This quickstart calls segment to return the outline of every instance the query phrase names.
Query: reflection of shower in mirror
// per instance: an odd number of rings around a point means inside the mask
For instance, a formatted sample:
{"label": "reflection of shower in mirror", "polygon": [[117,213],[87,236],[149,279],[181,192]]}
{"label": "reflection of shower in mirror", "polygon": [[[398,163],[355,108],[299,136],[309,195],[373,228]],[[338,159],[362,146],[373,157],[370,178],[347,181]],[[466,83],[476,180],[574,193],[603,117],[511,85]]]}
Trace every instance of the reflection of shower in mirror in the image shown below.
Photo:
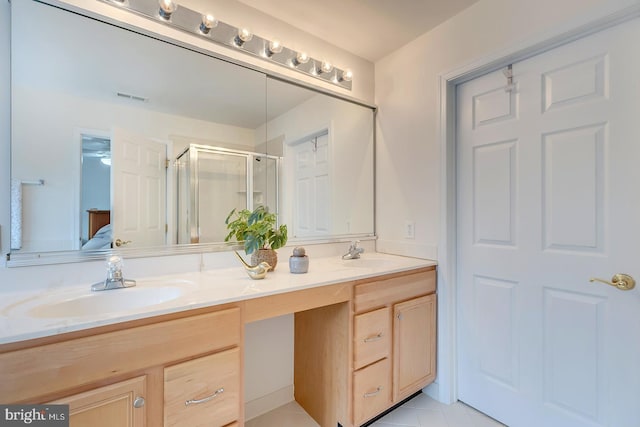
{"label": "reflection of shower in mirror", "polygon": [[203,145],[192,144],[176,158],[177,182],[177,211],[178,235],[177,240],[179,244],[221,242],[227,232],[224,222],[229,211],[234,208],[252,210],[255,206],[264,205],[277,214],[279,210],[279,170],[281,158],[276,156],[269,156],[259,153],[233,150]]}

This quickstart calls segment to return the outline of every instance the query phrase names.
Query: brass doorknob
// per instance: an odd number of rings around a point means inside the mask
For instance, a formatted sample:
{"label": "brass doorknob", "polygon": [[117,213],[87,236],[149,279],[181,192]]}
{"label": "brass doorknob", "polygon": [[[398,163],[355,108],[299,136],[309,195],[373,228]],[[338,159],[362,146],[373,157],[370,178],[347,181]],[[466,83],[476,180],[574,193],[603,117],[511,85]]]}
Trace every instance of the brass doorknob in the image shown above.
{"label": "brass doorknob", "polygon": [[120,239],[116,239],[115,244],[118,247],[126,245],[132,242],[131,240],[125,241],[124,241]]}
{"label": "brass doorknob", "polygon": [[620,290],[631,290],[635,287],[636,281],[630,275],[624,274],[619,273],[614,275],[610,281],[602,279],[596,278],[591,278],[589,282],[595,282],[593,281],[599,282],[615,287]]}

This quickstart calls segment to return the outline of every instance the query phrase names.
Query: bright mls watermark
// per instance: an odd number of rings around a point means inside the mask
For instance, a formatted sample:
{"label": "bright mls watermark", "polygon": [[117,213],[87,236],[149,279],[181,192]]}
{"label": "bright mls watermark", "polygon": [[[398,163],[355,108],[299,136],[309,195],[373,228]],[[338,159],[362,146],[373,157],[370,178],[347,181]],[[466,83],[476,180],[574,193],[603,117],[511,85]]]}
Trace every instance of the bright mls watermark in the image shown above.
{"label": "bright mls watermark", "polygon": [[0,427],[32,426],[41,427],[69,427],[69,405],[0,405]]}

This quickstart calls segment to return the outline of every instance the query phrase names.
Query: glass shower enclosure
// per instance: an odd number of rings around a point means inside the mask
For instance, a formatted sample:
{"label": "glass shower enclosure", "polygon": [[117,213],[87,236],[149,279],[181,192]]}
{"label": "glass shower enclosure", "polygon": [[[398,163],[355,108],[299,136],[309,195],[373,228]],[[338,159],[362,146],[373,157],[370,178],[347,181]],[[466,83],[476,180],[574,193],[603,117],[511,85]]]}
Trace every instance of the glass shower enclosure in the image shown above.
{"label": "glass shower enclosure", "polygon": [[176,158],[177,182],[177,241],[182,244],[222,242],[227,233],[225,220],[232,209],[247,209],[252,210],[259,205],[267,206],[271,212],[278,214],[279,202],[279,184],[280,157],[258,153],[195,144],[191,144]]}

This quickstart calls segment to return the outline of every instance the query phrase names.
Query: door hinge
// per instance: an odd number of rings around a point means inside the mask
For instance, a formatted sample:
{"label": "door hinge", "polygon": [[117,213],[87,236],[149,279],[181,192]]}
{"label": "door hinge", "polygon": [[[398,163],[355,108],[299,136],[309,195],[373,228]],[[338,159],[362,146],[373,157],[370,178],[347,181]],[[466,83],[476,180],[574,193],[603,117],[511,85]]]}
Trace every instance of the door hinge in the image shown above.
{"label": "door hinge", "polygon": [[170,164],[170,160],[169,159],[165,159],[165,169],[168,169]]}
{"label": "door hinge", "polygon": [[165,224],[165,233],[168,233],[168,224]]}

